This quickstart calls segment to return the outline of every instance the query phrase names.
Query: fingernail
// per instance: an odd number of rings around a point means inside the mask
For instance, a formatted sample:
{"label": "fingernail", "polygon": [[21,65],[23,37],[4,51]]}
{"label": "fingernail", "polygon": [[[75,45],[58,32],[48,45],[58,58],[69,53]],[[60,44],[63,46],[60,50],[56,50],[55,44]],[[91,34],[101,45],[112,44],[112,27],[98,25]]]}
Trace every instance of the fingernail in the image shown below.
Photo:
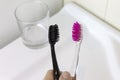
{"label": "fingernail", "polygon": [[62,76],[63,80],[65,80],[69,79],[69,73],[65,72],[62,74]]}

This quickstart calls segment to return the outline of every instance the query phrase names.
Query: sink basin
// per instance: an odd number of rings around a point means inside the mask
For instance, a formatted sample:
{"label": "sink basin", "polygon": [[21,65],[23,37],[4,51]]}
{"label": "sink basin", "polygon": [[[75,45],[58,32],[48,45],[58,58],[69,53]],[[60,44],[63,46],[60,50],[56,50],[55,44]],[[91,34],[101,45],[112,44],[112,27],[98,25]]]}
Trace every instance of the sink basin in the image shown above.
{"label": "sink basin", "polygon": [[[50,19],[50,24],[58,24],[60,29],[60,40],[56,45],[56,53],[58,61],[59,66],[61,71],[71,71],[71,67],[72,65],[75,47],[75,43],[72,40],[71,36],[72,26],[75,21],[76,21],[80,22],[83,26],[83,40],[81,46],[80,55],[79,66],[77,70],[77,80],[120,80],[120,51],[119,47],[120,43],[120,32],[116,30],[109,25],[100,20],[96,17],[91,14],[80,7],[73,3],[69,3],[57,14]],[[44,77],[47,71],[47,70],[52,69],[51,58],[49,45],[48,44],[45,48],[32,50],[24,46],[20,37],[18,39],[11,43],[0,51],[0,80],[43,80]]]}

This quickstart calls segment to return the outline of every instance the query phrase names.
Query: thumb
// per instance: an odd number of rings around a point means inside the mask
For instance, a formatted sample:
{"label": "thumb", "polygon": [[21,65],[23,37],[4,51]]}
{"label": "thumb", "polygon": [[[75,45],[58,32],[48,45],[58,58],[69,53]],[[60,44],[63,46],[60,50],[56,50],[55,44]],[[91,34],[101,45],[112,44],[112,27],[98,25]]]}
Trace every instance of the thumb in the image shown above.
{"label": "thumb", "polygon": [[53,77],[53,70],[49,70],[46,75],[44,79],[45,80],[54,80]]}
{"label": "thumb", "polygon": [[70,73],[65,71],[65,72],[62,73],[59,80],[72,80],[72,79],[70,75]]}

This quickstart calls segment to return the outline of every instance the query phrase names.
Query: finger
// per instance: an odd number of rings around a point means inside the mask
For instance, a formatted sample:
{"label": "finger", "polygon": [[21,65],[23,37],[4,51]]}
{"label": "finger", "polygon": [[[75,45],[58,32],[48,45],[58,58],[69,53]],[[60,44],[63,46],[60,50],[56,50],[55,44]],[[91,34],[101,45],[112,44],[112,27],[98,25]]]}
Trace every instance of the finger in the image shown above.
{"label": "finger", "polygon": [[72,80],[72,76],[71,78],[70,73],[65,71],[65,72],[62,73],[59,80]]}
{"label": "finger", "polygon": [[44,79],[45,80],[54,80],[53,77],[53,70],[49,70],[46,75]]}
{"label": "finger", "polygon": [[76,77],[72,77],[72,80],[76,80]]}
{"label": "finger", "polygon": [[76,74],[74,77],[72,76],[71,75],[72,79],[72,80],[76,80]]}

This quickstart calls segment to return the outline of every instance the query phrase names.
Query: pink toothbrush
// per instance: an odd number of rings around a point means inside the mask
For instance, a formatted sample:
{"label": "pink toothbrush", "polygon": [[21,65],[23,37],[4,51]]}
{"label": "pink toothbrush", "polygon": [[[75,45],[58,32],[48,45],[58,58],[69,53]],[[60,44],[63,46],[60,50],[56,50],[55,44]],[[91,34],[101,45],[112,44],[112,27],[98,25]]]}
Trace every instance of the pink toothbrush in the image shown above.
{"label": "pink toothbrush", "polygon": [[73,25],[72,32],[72,38],[76,45],[75,51],[75,55],[73,64],[72,68],[73,72],[72,70],[72,76],[76,76],[76,70],[78,65],[79,57],[80,47],[82,40],[82,33],[81,24],[80,24],[77,22],[76,21]]}

